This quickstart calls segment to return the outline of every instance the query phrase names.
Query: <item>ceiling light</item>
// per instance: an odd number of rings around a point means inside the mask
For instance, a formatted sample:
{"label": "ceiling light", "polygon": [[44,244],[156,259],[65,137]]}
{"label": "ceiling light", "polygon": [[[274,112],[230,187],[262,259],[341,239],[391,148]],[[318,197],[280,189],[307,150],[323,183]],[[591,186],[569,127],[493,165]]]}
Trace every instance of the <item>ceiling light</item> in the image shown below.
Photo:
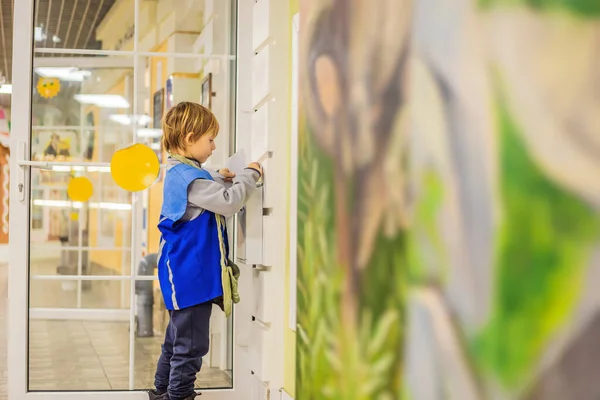
{"label": "ceiling light", "polygon": [[[83,203],[79,202],[74,202],[61,200],[36,199],[32,201],[34,206],[41,206],[52,207],[65,208],[72,207],[76,209],[80,209],[83,207]],[[99,202],[101,203],[90,202],[88,204],[90,208],[97,209],[119,210],[126,211],[133,209],[130,203],[119,203]]]}
{"label": "ceiling light", "polygon": [[68,166],[53,166],[52,169],[53,171],[58,172],[71,172],[71,170],[78,171],[78,170],[82,170],[84,168],[78,169],[81,167],[74,167],[72,168]]}
{"label": "ceiling light", "polygon": [[138,129],[137,134],[138,137],[143,138],[157,138],[162,136],[162,130],[160,129],[152,129],[145,128],[141,129]]}
{"label": "ceiling light", "polygon": [[113,114],[109,116],[109,120],[120,123],[124,125],[132,125],[133,121],[137,121],[138,126],[144,126],[149,124],[153,120],[147,115],[138,115],[138,116],[122,114]]}
{"label": "ceiling light", "polygon": [[39,26],[34,28],[34,38],[36,42],[40,42],[44,41],[47,37],[43,29],[43,26]]}
{"label": "ceiling light", "polygon": [[77,68],[71,67],[40,67],[35,69],[35,72],[41,76],[49,78],[57,78],[61,80],[66,81],[81,82],[92,75],[91,71],[81,70]]}
{"label": "ceiling light", "polygon": [[130,125],[131,123],[131,119],[128,115],[124,114],[113,114],[109,116],[109,118],[110,120],[124,125]]}
{"label": "ceiling light", "polygon": [[110,172],[110,167],[101,167],[85,166],[87,167],[81,166],[54,166],[53,165],[52,170],[56,172],[69,172],[74,171],[81,172],[86,170],[90,172]]}
{"label": "ceiling light", "polygon": [[106,173],[110,172],[110,167],[87,167],[87,170],[90,172],[101,172]]}
{"label": "ceiling light", "polygon": [[12,85],[10,84],[2,84],[0,87],[0,94],[12,94]]}
{"label": "ceiling light", "polygon": [[129,108],[130,106],[129,102],[124,97],[119,95],[101,94],[77,94],[73,96],[77,101],[83,104],[89,104],[104,108],[115,108],[120,109]]}

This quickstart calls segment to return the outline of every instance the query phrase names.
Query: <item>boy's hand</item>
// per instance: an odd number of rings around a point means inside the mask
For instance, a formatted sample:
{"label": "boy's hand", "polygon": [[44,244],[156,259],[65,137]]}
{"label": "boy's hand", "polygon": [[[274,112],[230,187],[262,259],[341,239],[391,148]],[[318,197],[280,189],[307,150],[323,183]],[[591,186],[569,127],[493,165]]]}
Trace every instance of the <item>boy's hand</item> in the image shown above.
{"label": "boy's hand", "polygon": [[255,170],[259,172],[261,178],[263,174],[262,166],[257,162],[252,162],[254,163],[250,163],[247,168],[250,168]]}
{"label": "boy's hand", "polygon": [[232,182],[233,178],[235,177],[235,173],[231,172],[228,168],[224,168],[217,171],[220,174],[224,176],[224,181],[227,182]]}

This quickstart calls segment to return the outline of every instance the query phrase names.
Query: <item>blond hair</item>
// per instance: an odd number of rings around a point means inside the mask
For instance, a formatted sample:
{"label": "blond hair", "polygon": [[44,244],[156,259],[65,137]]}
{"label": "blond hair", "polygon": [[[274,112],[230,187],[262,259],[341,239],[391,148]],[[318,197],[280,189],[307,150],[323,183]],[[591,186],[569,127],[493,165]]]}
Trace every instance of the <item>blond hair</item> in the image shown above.
{"label": "blond hair", "polygon": [[170,109],[163,119],[162,124],[163,135],[162,138],[162,144],[167,153],[172,153],[177,151],[186,149],[186,141],[188,134],[192,133],[190,140],[194,142],[198,140],[204,135],[209,134],[216,138],[219,131],[219,124],[214,114],[207,108],[199,104],[190,102],[181,102]]}

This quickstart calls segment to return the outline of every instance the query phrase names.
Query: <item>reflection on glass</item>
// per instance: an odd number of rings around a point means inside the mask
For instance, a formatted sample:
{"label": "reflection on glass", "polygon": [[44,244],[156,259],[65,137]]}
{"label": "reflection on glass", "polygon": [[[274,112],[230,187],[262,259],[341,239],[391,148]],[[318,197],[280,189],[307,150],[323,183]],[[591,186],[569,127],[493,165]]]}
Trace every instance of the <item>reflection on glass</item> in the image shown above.
{"label": "reflection on glass", "polygon": [[128,322],[36,319],[31,319],[30,323],[29,336],[30,345],[29,360],[29,390],[35,391],[44,390],[111,390],[115,379],[121,382],[128,379],[128,363],[129,345]]}
{"label": "reflection on glass", "polygon": [[[132,68],[118,68],[128,60],[117,57],[110,59],[102,58],[105,68],[87,68],[63,67],[55,69],[87,73],[86,78],[62,81],[53,97],[48,97],[48,91],[36,89],[33,98],[32,115],[32,159],[40,161],[104,161],[109,160],[116,147],[122,146],[133,141],[133,130],[131,126],[115,121],[115,116],[130,114],[132,109]],[[41,67],[35,69],[34,80],[45,81],[48,79],[40,75],[40,70],[49,69]],[[88,57],[72,57],[71,61],[76,62]],[[64,72],[57,72],[52,74],[59,76]],[[111,67],[112,59],[117,67]]]}
{"label": "reflection on glass", "polygon": [[[124,63],[121,57],[105,57],[102,68],[73,68],[76,78],[61,81],[60,91],[53,98],[34,95],[32,142],[33,160],[64,163],[47,169],[32,168],[31,222],[30,297],[32,335],[30,340],[30,390],[101,390],[107,386],[114,390],[129,390],[129,328],[131,288],[130,280],[78,281],[76,276],[127,276],[131,275],[132,195],[116,186],[108,167],[91,164],[71,165],[67,163],[108,163],[115,151],[133,142],[134,127],[138,128],[138,141],[152,147],[162,160],[159,124],[169,101],[201,101],[203,74],[168,76],[166,66],[190,66],[189,60],[158,57],[140,57],[149,76],[162,77],[140,82],[140,92],[147,95],[138,100],[138,113],[133,113],[133,72],[131,68],[110,68],[110,60],[121,67]],[[150,389],[168,318],[157,283],[139,281],[151,287],[150,312],[143,315],[142,295],[136,291],[135,352],[133,369],[135,389]],[[205,359],[196,386],[203,388],[232,387],[231,330],[220,310],[215,309],[212,326],[211,350]],[[160,178],[146,193],[148,200],[148,253],[156,253],[159,240],[156,227],[162,199],[162,182]],[[91,356],[100,361],[91,361],[89,375],[73,377],[88,383],[75,384],[59,378],[44,380],[41,366],[61,364],[77,370]],[[70,340],[83,361],[66,361],[50,347],[61,348],[62,344],[44,338],[61,329],[70,329],[82,338]],[[67,195],[68,184],[73,177],[85,177],[93,184],[93,193],[88,202],[71,202]],[[222,121],[221,141],[229,135],[227,99],[225,95],[212,98],[212,108]],[[224,93],[230,69],[222,69],[212,73],[213,92]],[[140,323],[147,323],[147,315],[151,316],[151,331],[144,333],[139,330]],[[97,368],[105,369],[106,375],[102,380],[96,376]],[[93,341],[93,354],[82,343]],[[171,89],[159,87],[161,82],[165,84],[171,78]],[[107,340],[95,336],[97,331],[109,336]],[[65,72],[43,70],[45,74]],[[84,309],[87,314],[76,314]]]}
{"label": "reflection on glass", "polygon": [[[131,262],[132,250],[139,255],[157,253],[159,240],[156,227],[162,200],[162,175],[149,190],[140,192],[147,214],[134,218],[133,196],[116,185],[106,165],[116,151],[135,142],[146,144],[154,150],[162,164],[165,156],[160,145],[160,121],[166,110],[180,101],[209,102],[222,125],[217,147],[228,149],[227,137],[234,138],[231,99],[233,62],[223,58],[149,57],[137,55],[139,70],[133,71],[134,57],[101,55],[102,50],[133,50],[134,28],[134,0],[35,1],[35,48],[99,50],[98,54],[56,54],[35,52],[32,108],[31,157],[34,161],[55,163],[47,168],[33,168],[31,172],[29,390],[129,390],[131,369],[135,389],[150,389],[168,318],[157,281],[137,281],[135,293],[131,293],[130,274],[156,275],[156,268],[141,273]],[[233,8],[229,2],[188,2],[180,8],[161,9],[157,1],[140,1],[139,50],[144,51],[214,55],[231,54],[231,30],[229,14]],[[220,310],[215,309],[211,326],[211,348],[196,382],[199,388],[232,387],[232,329]],[[93,185],[93,194],[87,203],[70,201],[66,190],[73,177],[86,177]],[[148,40],[156,36],[157,20],[176,21],[177,30],[159,44]],[[129,364],[130,332],[134,334],[134,365]],[[132,233],[143,226],[148,230],[138,234],[139,241],[132,243]],[[132,306],[136,311],[134,325],[129,326]],[[209,75],[210,85],[203,95],[202,85]],[[108,276],[115,279],[89,280],[96,276]],[[212,162],[223,163],[225,159],[214,156]],[[132,220],[137,220],[139,225],[132,227]]]}
{"label": "reflection on glass", "polygon": [[[110,119],[111,115],[130,114],[132,109],[132,69],[122,67],[132,61],[116,57],[102,59],[102,67],[70,68],[39,67],[34,70],[34,81],[46,83],[48,79],[59,79],[60,85],[53,86],[55,93],[46,88],[35,88],[32,107],[32,122],[31,155],[33,160],[63,163],[47,169],[32,169],[30,271],[30,329],[29,374],[30,390],[109,390],[129,379],[129,332],[131,285],[130,280],[77,280],[76,276],[129,276],[131,272],[131,225],[132,215],[131,194],[119,189],[111,180],[108,167],[90,166],[72,166],[67,163],[106,162],[116,149],[133,141],[133,128]],[[93,193],[88,202],[71,202],[67,195],[68,184],[73,177],[85,177],[92,183]],[[73,65],[84,59],[72,57]]]}

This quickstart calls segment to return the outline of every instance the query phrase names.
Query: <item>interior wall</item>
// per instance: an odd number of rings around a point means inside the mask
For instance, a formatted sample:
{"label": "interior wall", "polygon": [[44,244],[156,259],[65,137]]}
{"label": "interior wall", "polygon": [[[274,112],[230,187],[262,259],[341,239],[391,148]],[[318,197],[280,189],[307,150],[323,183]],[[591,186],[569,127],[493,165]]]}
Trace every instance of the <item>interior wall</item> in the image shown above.
{"label": "interior wall", "polygon": [[[126,245],[124,238],[124,234],[129,234],[129,232],[124,232],[124,227],[120,219],[115,220],[112,243],[101,243],[100,239],[102,228],[101,224],[105,217],[106,219],[105,210],[95,209],[90,209],[88,214],[89,222],[89,226],[88,238],[90,246],[108,246],[121,247]],[[123,258],[123,252],[120,250],[91,250],[89,253],[91,263],[103,266],[117,275],[128,274],[130,269],[124,271]],[[94,151],[92,158],[92,162],[97,162],[106,161],[108,155],[103,154],[104,160],[100,160],[100,146],[104,144],[102,137],[103,131],[99,130],[102,124],[102,110],[97,107],[90,107],[87,112],[93,112],[96,129]],[[126,96],[126,87],[125,78],[123,75],[114,86],[106,91],[106,94],[112,94]],[[105,182],[110,182],[112,187],[116,189],[116,185],[108,179],[107,173],[94,173],[93,180],[97,182],[101,179]],[[96,193],[96,196],[104,196],[104,193]],[[105,197],[102,201],[109,201]]]}
{"label": "interior wall", "polygon": [[[189,53],[194,51],[192,47],[193,40],[189,39],[198,37],[202,28],[201,15],[193,16],[188,9],[177,8],[171,0],[145,1],[141,2],[139,35],[140,41],[139,47],[140,51],[165,52],[176,52]],[[138,95],[144,97],[144,110],[139,110],[153,116],[152,97],[157,90],[165,87],[168,78],[172,75],[176,76],[180,74],[190,76],[189,80],[199,80],[201,76],[194,66],[189,70],[191,64],[187,60],[164,57],[150,57],[145,59],[141,58],[141,62],[148,60],[148,89],[139,91]],[[126,23],[128,15],[132,12],[131,2],[124,0],[115,4],[111,12],[119,15],[119,19],[112,19],[108,17],[98,30],[97,36],[103,41],[103,45],[109,49],[115,46],[125,35],[130,26]],[[160,235],[157,227],[162,203],[162,179],[158,179],[148,190],[148,203],[147,238],[143,239],[149,253],[157,253]],[[121,43],[122,50],[133,50],[133,40],[130,39]],[[200,101],[200,92],[191,100]],[[162,161],[166,160],[164,150],[161,148]],[[190,3],[186,3],[186,7],[190,7]]]}
{"label": "interior wall", "polygon": [[[162,204],[163,181],[162,178],[159,182],[155,182],[148,190],[149,195],[148,204],[148,253],[157,253],[159,247],[160,233],[157,226],[159,221]],[[167,59],[163,57],[153,57],[150,64],[150,93],[154,93],[158,89],[156,86],[157,74],[161,73],[160,82],[166,82],[169,73],[167,65]],[[155,48],[157,52],[168,52],[168,42],[166,41]],[[163,161],[165,158],[165,153],[161,146]]]}
{"label": "interior wall", "polygon": [[[296,331],[290,328],[289,324],[285,324],[284,329],[284,382],[283,389],[288,393],[292,395],[296,392]],[[291,287],[292,280],[290,278],[290,246],[296,246],[290,242],[290,225],[288,224],[286,234],[286,243],[288,243],[286,253],[286,269],[284,288],[285,286],[285,295],[284,320],[288,321],[290,317],[290,306],[296,307],[290,304],[290,292],[297,290],[297,287]],[[292,93],[291,87],[292,81],[292,48],[291,44],[292,40],[292,31],[294,28],[291,21],[294,16],[300,12],[299,0],[290,0],[290,28],[289,32],[290,52],[288,56],[289,63],[288,68],[289,83],[290,87],[289,92]],[[292,159],[290,156],[292,151],[297,151],[297,143],[292,143],[290,139],[288,143],[288,161]],[[288,132],[287,136],[291,137],[292,110],[290,106],[290,111],[288,117]],[[291,177],[291,169],[296,167],[288,163],[288,177]],[[287,201],[288,205],[288,215],[290,204],[290,188],[287,189],[288,197]],[[289,179],[290,185],[295,184]]]}

